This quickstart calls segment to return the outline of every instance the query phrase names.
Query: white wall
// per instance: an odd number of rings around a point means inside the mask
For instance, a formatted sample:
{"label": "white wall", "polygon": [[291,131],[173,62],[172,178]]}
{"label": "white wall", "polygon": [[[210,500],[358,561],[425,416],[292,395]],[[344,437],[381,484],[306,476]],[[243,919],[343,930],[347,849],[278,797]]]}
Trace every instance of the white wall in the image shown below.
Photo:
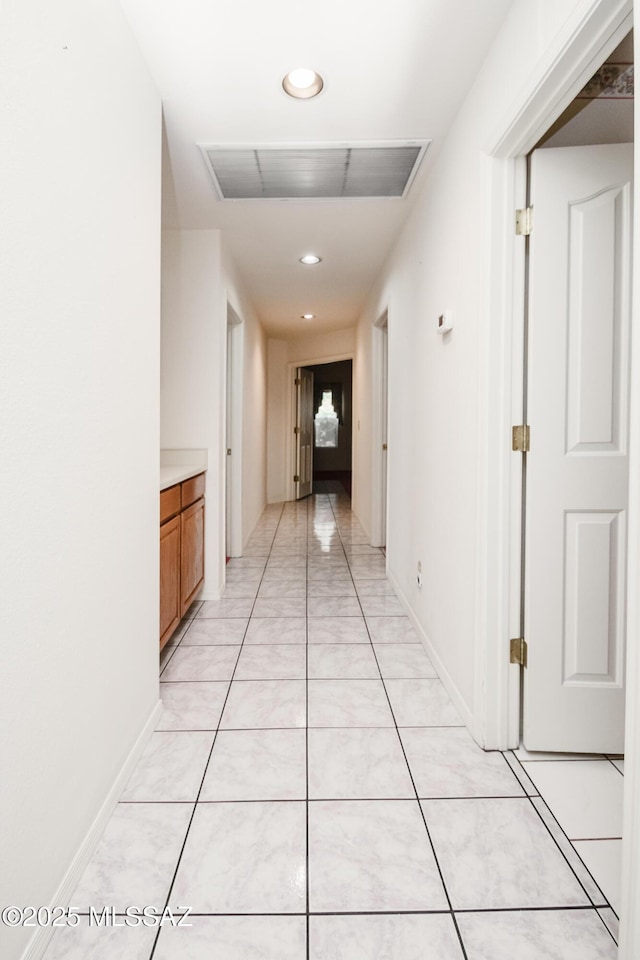
{"label": "white wall", "polygon": [[310,361],[321,362],[345,355],[351,355],[355,348],[355,326],[341,330],[322,334],[310,333],[288,341],[287,352],[287,359],[289,363]]}
{"label": "white wall", "polygon": [[242,423],[243,440],[242,459],[242,545],[246,544],[266,504],[267,454],[266,446],[267,418],[267,338],[248,297],[231,258],[226,251],[223,258],[223,269],[228,301],[242,322],[243,378],[243,400]]}
{"label": "white wall", "polygon": [[163,448],[203,448],[208,450],[207,505],[205,532],[205,582],[199,598],[217,598],[223,585],[225,566],[225,434],[227,303],[231,305],[241,320],[244,373],[243,409],[242,542],[246,541],[266,502],[266,339],[228,256],[224,253],[220,232],[216,230],[164,230],[162,246],[162,350],[161,375],[161,444]]}
{"label": "white wall", "polygon": [[205,583],[200,596],[219,597],[224,575],[224,464],[222,455],[224,444],[225,365],[227,312],[222,276],[220,232],[216,230],[165,230],[162,234],[162,336],[161,359],[161,447],[166,448],[199,448],[208,450],[205,538]]}
{"label": "white wall", "polygon": [[267,498],[269,503],[281,502],[287,498],[289,472],[292,467],[288,453],[287,434],[290,426],[289,422],[290,364],[329,361],[338,358],[354,356],[356,344],[356,331],[355,327],[324,334],[311,333],[289,341],[269,339],[268,343],[267,424]]}
{"label": "white wall", "polygon": [[287,414],[287,403],[288,385],[287,368],[288,346],[286,341],[268,339],[268,368],[267,389],[268,393],[267,416],[267,497],[268,503],[280,503],[286,499],[287,478],[286,438],[288,429]]}
{"label": "white wall", "polygon": [[373,399],[374,395],[373,344],[374,329],[368,310],[356,330],[356,342],[353,365],[353,425],[352,448],[352,509],[367,535],[371,538],[373,521],[372,486],[373,426]]}
{"label": "white wall", "polygon": [[[354,433],[354,507],[366,530],[371,528],[372,503],[366,482],[371,473],[369,414],[372,397],[372,324],[388,306],[389,366],[389,510],[387,548],[389,571],[405,598],[468,722],[474,713],[474,653],[476,581],[483,572],[478,566],[478,497],[481,451],[478,445],[480,389],[479,359],[486,356],[486,345],[479,333],[486,288],[486,226],[483,220],[483,150],[513,103],[518,103],[518,87],[528,85],[559,38],[566,39],[591,4],[586,0],[516,0],[499,36],[444,143],[433,145],[431,173],[359,325],[355,405],[362,428]],[[454,311],[455,329],[444,339],[436,333],[437,316],[446,308]],[[417,561],[422,563],[424,586],[420,591],[416,584]]]}
{"label": "white wall", "polygon": [[588,101],[575,101],[558,122],[555,132],[540,145],[544,148],[600,144],[634,142],[634,103],[633,99],[623,100],[606,99],[602,100],[595,99]]}
{"label": "white wall", "polygon": [[[116,0],[93,0],[88,16],[86,0],[4,0],[0,12],[0,126],[2,130],[1,180],[4,194],[0,241],[0,359],[1,621],[4,644],[0,684],[2,754],[0,903],[50,904],[158,701],[158,530],[160,163],[160,103]],[[0,928],[0,954],[8,960],[21,956],[32,930]]]}

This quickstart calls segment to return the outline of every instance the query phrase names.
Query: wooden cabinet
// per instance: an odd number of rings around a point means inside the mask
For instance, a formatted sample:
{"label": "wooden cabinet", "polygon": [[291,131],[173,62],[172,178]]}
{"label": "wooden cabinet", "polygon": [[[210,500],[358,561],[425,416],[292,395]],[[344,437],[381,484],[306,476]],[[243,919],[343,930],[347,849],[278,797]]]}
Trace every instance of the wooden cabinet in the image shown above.
{"label": "wooden cabinet", "polygon": [[162,646],[175,630],[180,622],[182,611],[180,585],[180,556],[181,538],[180,517],[176,516],[160,526],[160,642]]}
{"label": "wooden cabinet", "polygon": [[205,474],[203,473],[161,492],[160,501],[160,649],[168,641],[186,612],[204,579]]}
{"label": "wooden cabinet", "polygon": [[204,578],[204,498],[201,498],[180,513],[181,534],[181,560],[180,564],[181,584],[181,617],[185,614]]}

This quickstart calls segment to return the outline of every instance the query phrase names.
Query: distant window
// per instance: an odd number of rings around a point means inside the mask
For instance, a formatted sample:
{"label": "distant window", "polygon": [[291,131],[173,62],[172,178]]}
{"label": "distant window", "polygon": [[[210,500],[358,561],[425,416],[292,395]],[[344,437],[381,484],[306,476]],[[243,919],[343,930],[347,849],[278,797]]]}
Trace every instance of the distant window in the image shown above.
{"label": "distant window", "polygon": [[339,420],[333,405],[332,389],[323,389],[321,401],[314,419],[315,437],[315,448],[337,448],[338,444],[338,434]]}

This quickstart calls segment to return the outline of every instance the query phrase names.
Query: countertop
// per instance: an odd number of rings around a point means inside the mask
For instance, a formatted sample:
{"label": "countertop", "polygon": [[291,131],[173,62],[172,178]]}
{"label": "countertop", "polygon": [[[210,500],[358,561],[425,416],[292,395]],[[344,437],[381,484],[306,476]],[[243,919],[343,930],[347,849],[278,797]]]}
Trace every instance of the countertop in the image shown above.
{"label": "countertop", "polygon": [[174,485],[206,471],[206,468],[199,464],[180,464],[182,465],[160,466],[160,491],[164,490]]}

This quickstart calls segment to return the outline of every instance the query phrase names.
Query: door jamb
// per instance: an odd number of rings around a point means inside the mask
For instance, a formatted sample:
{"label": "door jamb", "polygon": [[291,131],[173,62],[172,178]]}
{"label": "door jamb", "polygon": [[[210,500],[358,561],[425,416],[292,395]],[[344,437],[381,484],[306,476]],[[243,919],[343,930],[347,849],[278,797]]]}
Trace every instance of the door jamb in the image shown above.
{"label": "door jamb", "polygon": [[[230,435],[227,439],[232,451],[229,474],[231,487],[227,490],[227,473],[225,469],[225,504],[230,496],[228,542],[226,546],[230,557],[242,556],[243,546],[242,512],[243,397],[244,341],[244,325],[241,318],[228,301],[227,306],[227,330],[231,343],[231,354],[224,369],[229,370],[228,362],[230,358],[231,377],[225,395],[225,402],[230,403],[230,409],[226,412]],[[225,511],[225,533],[227,516]]]}
{"label": "door jamb", "polygon": [[285,444],[285,461],[290,467],[285,483],[285,496],[287,501],[294,501],[296,492],[293,478],[296,472],[296,443],[294,442],[296,421],[296,390],[295,381],[297,368],[317,365],[345,360],[354,360],[354,353],[350,352],[345,354],[338,354],[312,359],[295,360],[287,363],[287,381],[288,385],[285,416],[285,421],[288,425]]}
{"label": "door jamb", "polygon": [[[479,491],[478,570],[491,572],[479,577],[476,598],[476,681],[474,695],[474,736],[488,750],[517,747],[515,716],[519,716],[520,694],[512,673],[520,668],[508,665],[508,644],[517,590],[510,574],[515,532],[519,529],[521,506],[516,495],[521,458],[513,456],[508,441],[510,420],[521,395],[522,361],[514,360],[524,316],[518,295],[518,279],[522,274],[524,252],[513,228],[514,210],[523,204],[521,161],[614,48],[632,27],[634,0],[594,0],[590,5],[581,4],[565,25],[562,41],[543,56],[537,78],[533,78],[519,106],[505,117],[497,135],[486,145],[482,161],[483,219],[488,260],[480,323],[479,462],[478,487]],[[630,479],[627,650],[627,696],[621,928],[619,959],[626,960],[640,956],[640,917],[635,909],[640,893],[640,707],[640,510],[633,497],[640,489],[640,349],[631,344]],[[634,258],[634,276],[638,275],[640,256],[637,243]],[[638,309],[634,298],[632,325],[638,326]],[[640,214],[636,205],[634,220],[637,237]]]}
{"label": "door jamb", "polygon": [[[386,496],[382,478],[384,466],[382,446],[383,442],[388,442],[388,342],[387,338],[387,386],[383,385],[383,368],[384,356],[383,337],[388,337],[388,310],[386,307],[373,323],[372,340],[372,414],[371,495],[371,546],[386,546],[385,513],[384,495],[388,501],[388,485]],[[383,404],[387,402],[387,438],[383,437],[384,419]]]}

